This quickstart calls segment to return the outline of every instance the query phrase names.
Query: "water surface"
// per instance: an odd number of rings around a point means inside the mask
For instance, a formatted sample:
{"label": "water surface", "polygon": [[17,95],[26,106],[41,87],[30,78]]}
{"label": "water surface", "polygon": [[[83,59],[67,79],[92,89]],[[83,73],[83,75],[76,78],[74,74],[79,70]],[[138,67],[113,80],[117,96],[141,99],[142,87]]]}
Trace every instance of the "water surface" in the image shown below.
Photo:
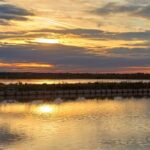
{"label": "water surface", "polygon": [[150,150],[150,99],[123,99],[121,100],[88,100],[84,101],[68,102],[58,105],[48,103],[38,104],[21,103],[15,104],[0,104],[0,149],[5,150]]}
{"label": "water surface", "polygon": [[45,84],[43,83],[50,84],[58,84],[69,83],[73,84],[80,83],[92,83],[96,82],[111,83],[116,82],[114,83],[118,82],[116,83],[125,82],[129,82],[133,83],[138,82],[150,82],[150,80],[132,80],[128,79],[130,80],[118,79],[59,79],[61,80],[57,79],[0,79],[0,83],[9,84],[13,84],[21,82],[21,83],[34,84]]}

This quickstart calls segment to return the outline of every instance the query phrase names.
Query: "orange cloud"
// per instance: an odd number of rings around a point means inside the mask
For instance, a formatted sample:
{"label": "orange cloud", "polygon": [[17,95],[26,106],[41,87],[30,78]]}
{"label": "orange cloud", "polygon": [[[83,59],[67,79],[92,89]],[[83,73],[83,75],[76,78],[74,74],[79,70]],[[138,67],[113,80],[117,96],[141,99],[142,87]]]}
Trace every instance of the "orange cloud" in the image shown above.
{"label": "orange cloud", "polygon": [[52,68],[55,67],[51,64],[41,63],[10,63],[12,64],[8,63],[0,63],[0,67],[6,67],[10,68],[8,67],[19,68]]}

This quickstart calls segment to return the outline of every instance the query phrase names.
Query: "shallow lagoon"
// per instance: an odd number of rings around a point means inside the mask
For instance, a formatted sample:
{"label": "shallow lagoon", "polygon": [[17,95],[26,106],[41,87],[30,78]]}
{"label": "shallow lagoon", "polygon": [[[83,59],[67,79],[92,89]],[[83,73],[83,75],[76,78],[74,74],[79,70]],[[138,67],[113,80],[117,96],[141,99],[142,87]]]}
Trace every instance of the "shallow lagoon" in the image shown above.
{"label": "shallow lagoon", "polygon": [[19,103],[13,104],[0,104],[0,149],[7,150],[42,150],[40,149],[47,150],[136,150],[150,150],[150,99],[138,99],[131,98],[133,99],[111,100],[89,100],[70,102],[63,103],[59,105],[46,103],[40,104]]}

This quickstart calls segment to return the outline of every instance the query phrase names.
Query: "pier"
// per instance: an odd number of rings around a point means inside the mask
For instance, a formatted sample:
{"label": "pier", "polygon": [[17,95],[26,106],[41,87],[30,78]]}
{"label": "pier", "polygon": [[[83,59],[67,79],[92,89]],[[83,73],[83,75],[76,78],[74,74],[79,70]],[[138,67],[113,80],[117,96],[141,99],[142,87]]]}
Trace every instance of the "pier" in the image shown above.
{"label": "pier", "polygon": [[63,90],[43,91],[45,90],[37,91],[4,91],[0,91],[0,95],[1,99],[3,98],[8,99],[12,98],[19,99],[52,99],[56,98],[69,99],[75,99],[79,97],[90,98],[110,97],[132,97],[136,96],[143,97],[150,97],[150,89],[90,89],[88,90]]}
{"label": "pier", "polygon": [[68,99],[76,99],[80,97],[89,98],[93,98],[114,97],[150,97],[150,83],[130,83],[125,82],[121,83],[96,83],[76,84],[53,84],[55,85],[41,84],[37,85],[33,84],[12,84],[8,85],[2,84],[0,86],[0,99],[24,99],[28,100],[33,99],[48,99],[48,100],[57,98]]}

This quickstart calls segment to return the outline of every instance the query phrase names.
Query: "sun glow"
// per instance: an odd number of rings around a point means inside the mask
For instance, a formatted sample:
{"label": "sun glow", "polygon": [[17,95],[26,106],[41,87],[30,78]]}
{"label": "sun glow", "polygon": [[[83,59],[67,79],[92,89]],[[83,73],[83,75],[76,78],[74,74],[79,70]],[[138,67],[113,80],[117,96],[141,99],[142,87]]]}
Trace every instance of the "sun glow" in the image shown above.
{"label": "sun glow", "polygon": [[50,113],[54,112],[54,107],[47,105],[43,105],[39,107],[38,108],[38,112],[41,113],[47,113],[45,114]]}
{"label": "sun glow", "polygon": [[42,43],[53,44],[58,44],[59,42],[59,40],[57,39],[49,39],[43,38],[40,38],[33,40],[38,43]]}

